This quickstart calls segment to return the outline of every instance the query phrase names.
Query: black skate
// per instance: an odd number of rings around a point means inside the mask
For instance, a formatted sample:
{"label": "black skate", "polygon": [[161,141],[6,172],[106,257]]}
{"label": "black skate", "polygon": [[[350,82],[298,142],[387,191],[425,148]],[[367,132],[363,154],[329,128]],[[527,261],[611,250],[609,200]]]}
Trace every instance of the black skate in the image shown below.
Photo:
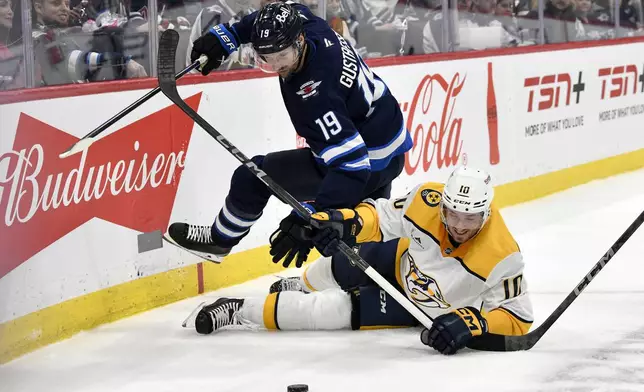
{"label": "black skate", "polygon": [[176,245],[197,256],[219,264],[224,257],[228,255],[232,249],[232,245],[228,246],[215,243],[213,239],[210,226],[201,226],[182,223],[172,223],[169,228],[167,235],[163,235],[165,240]]}
{"label": "black skate", "polygon": [[277,281],[272,284],[269,289],[269,293],[274,293],[286,291],[297,291],[306,293],[310,292],[300,277],[284,277]]}
{"label": "black skate", "polygon": [[195,321],[195,328],[198,333],[203,334],[209,334],[215,331],[223,329],[227,327],[238,325],[239,326],[243,325],[237,316],[237,313],[243,304],[244,300],[242,299],[228,298],[220,298],[213,303],[202,308],[197,315]]}

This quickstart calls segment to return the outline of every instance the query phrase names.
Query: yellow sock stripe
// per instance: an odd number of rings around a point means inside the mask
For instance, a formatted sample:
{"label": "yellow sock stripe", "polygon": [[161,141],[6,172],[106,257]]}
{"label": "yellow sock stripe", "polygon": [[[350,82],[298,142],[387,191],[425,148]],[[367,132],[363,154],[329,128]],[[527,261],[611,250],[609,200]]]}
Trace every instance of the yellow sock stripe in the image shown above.
{"label": "yellow sock stripe", "polygon": [[278,297],[279,293],[274,293],[268,295],[265,301],[263,311],[263,319],[265,327],[270,330],[275,330],[279,329],[277,321],[277,309]]}
{"label": "yellow sock stripe", "polygon": [[305,284],[310,291],[317,291],[311,284],[308,279],[307,276],[308,269],[310,268],[310,264],[305,270],[302,276],[302,279]]}
{"label": "yellow sock stripe", "polygon": [[362,220],[363,224],[362,230],[357,234],[357,243],[368,242],[379,242],[383,239],[380,231],[379,222],[376,209],[372,205],[365,203],[360,203],[355,209]]}

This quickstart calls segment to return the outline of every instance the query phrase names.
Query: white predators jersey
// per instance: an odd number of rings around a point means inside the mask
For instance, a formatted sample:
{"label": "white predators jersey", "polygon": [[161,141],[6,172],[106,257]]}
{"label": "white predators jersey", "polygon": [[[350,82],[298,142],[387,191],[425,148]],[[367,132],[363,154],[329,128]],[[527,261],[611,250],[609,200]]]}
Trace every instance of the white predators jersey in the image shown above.
{"label": "white predators jersey", "polygon": [[440,201],[444,185],[437,183],[425,183],[413,189],[407,196],[393,200],[382,199],[365,201],[376,208],[378,222],[372,225],[372,241],[387,241],[397,238],[409,238],[409,248],[397,259],[396,278],[408,297],[413,301],[432,319],[440,315],[462,307],[471,306],[480,309],[489,322],[490,332],[511,335],[527,333],[533,319],[532,308],[523,274],[524,264],[519,248],[506,226],[497,208],[492,204],[490,217],[481,231],[472,239],[457,247],[452,243],[440,217]]}

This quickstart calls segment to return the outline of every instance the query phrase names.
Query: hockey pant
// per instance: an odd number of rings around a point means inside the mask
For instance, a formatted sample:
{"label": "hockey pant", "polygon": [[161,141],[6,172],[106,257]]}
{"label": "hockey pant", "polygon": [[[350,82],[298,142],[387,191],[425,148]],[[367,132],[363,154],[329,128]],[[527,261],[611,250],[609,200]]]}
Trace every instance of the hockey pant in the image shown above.
{"label": "hockey pant", "polygon": [[[339,255],[332,258],[320,258],[306,270],[303,279],[309,289],[318,290],[307,294],[296,291],[289,291],[272,294],[264,298],[248,298],[242,308],[242,316],[247,319],[268,329],[300,330],[367,329],[411,327],[418,325],[417,320],[358,268],[351,265],[345,256]],[[409,245],[407,238],[383,243],[370,243],[362,245],[359,252],[362,257],[387,280],[402,292],[399,270],[400,258]]]}
{"label": "hockey pant", "polygon": [[[225,204],[214,221],[212,232],[213,238],[219,245],[235,246],[249,231],[251,226],[258,220],[267,204],[272,193],[265,184],[261,181],[242,164],[234,172],[231,181],[230,190],[225,200]],[[314,200],[325,176],[326,168],[315,161],[310,149],[304,148],[270,153],[265,156],[255,156],[251,160],[296,199],[301,202]],[[365,189],[362,199],[367,198],[389,198],[391,190],[391,182],[401,173],[404,166],[404,156],[400,155],[393,158],[387,168],[378,172],[372,172]]]}

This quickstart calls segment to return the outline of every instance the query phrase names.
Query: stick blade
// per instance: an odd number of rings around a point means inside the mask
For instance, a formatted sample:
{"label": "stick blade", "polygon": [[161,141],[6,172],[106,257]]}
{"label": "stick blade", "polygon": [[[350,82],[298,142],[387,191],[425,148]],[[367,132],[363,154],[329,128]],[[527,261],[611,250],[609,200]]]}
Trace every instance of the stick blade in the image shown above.
{"label": "stick blade", "polygon": [[175,64],[176,52],[179,41],[179,33],[174,30],[167,29],[162,33],[159,42],[159,46],[157,66],[158,76],[159,82],[162,83],[165,81],[176,82],[175,71]]}
{"label": "stick blade", "polygon": [[542,331],[538,329],[525,335],[515,336],[498,335],[498,334],[489,333],[471,340],[466,347],[481,351],[511,352],[514,351],[525,351],[532,348],[542,336]]}
{"label": "stick blade", "polygon": [[63,153],[59,154],[59,158],[63,159],[75,154],[83,151],[88,149],[95,141],[95,139],[90,137],[91,138],[87,138],[81,139],[70,147],[65,151]]}

